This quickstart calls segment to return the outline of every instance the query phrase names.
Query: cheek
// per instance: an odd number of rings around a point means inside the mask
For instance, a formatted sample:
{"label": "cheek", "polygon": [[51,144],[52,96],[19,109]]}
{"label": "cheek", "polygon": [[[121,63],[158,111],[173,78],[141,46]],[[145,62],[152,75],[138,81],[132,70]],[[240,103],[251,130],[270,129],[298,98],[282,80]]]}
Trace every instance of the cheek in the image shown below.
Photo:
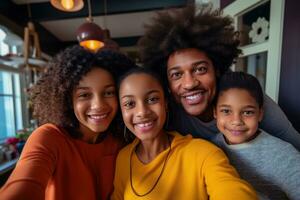
{"label": "cheek", "polygon": [[166,122],[167,114],[166,110],[167,109],[164,108],[160,109],[159,114],[160,112],[160,118],[162,119],[160,119],[163,124]]}
{"label": "cheek", "polygon": [[248,122],[249,124],[252,128],[253,129],[257,129],[258,127],[258,118],[257,117],[252,119],[250,119],[252,120]]}
{"label": "cheek", "polygon": [[127,127],[130,126],[131,116],[130,111],[124,109],[120,109],[122,110],[122,117],[124,122]]}
{"label": "cheek", "polygon": [[77,102],[75,101],[73,104],[73,109],[76,116],[78,119],[78,117],[84,109],[84,105],[85,106],[83,103]]}
{"label": "cheek", "polygon": [[216,78],[211,76],[208,77],[206,83],[207,81],[207,85],[211,91],[213,91],[214,94],[216,90]]}
{"label": "cheek", "polygon": [[227,119],[225,117],[221,117],[220,114],[216,116],[217,118],[217,125],[219,129],[223,129],[226,123],[227,123]]}

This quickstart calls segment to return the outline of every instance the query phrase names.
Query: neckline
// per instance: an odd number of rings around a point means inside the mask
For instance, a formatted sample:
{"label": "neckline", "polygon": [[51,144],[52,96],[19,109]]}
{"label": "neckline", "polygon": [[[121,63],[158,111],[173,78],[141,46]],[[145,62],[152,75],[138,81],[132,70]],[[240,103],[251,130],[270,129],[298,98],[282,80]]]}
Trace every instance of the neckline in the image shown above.
{"label": "neckline", "polygon": [[[172,149],[172,145],[171,143],[170,136],[168,133],[167,136],[169,145],[169,149],[164,161],[163,164],[162,168],[159,175],[156,180],[152,187],[145,193],[144,194],[140,194],[134,187],[133,181],[132,179],[133,175],[132,168],[132,162],[133,152],[134,154],[137,146],[136,144],[134,148],[133,148],[131,152],[129,161],[130,177],[130,185],[132,190],[135,195],[139,197],[143,197],[151,193],[155,188],[164,172],[166,164],[168,160],[170,153]],[[155,160],[154,158],[152,161],[146,164],[147,165],[151,163],[152,163],[153,160]],[[141,164],[142,163],[138,158],[137,156],[137,158]],[[163,150],[160,154],[164,152]]]}
{"label": "neckline", "polygon": [[259,138],[263,137],[264,133],[263,131],[259,130],[257,131],[260,131],[256,137],[251,140],[250,141],[239,144],[227,144],[227,143],[224,137],[225,137],[221,132],[221,135],[223,142],[227,148],[235,150],[233,149],[244,149],[254,145],[259,140],[260,140]]}

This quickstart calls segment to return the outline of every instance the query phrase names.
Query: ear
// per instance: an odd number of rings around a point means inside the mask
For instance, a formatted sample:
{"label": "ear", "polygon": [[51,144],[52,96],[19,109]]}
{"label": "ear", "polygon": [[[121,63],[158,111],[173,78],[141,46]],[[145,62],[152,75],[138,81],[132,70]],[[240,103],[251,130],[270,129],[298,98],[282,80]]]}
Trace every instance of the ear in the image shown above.
{"label": "ear", "polygon": [[213,115],[215,119],[217,118],[216,109],[216,107],[213,107]]}
{"label": "ear", "polygon": [[261,122],[263,118],[264,114],[264,110],[265,109],[261,108],[259,110],[259,122]]}

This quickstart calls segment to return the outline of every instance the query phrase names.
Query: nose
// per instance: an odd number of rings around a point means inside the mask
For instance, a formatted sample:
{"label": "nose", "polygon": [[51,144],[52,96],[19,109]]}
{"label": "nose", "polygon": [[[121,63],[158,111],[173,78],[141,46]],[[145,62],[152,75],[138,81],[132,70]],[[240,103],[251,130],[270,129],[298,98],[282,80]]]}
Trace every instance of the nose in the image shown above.
{"label": "nose", "polygon": [[102,97],[98,96],[94,96],[91,102],[91,109],[96,109],[94,110],[101,109],[107,106],[107,103],[106,102]]}
{"label": "nose", "polygon": [[148,107],[148,106],[141,102],[142,103],[138,103],[136,109],[136,116],[140,118],[144,118],[148,116],[151,112],[151,111]]}
{"label": "nose", "polygon": [[199,81],[195,78],[193,74],[189,73],[185,73],[187,74],[184,74],[183,81],[183,85],[184,89],[190,90],[194,88],[199,85]]}
{"label": "nose", "polygon": [[240,114],[238,113],[234,113],[232,117],[232,119],[231,124],[237,126],[239,126],[244,125],[244,122]]}

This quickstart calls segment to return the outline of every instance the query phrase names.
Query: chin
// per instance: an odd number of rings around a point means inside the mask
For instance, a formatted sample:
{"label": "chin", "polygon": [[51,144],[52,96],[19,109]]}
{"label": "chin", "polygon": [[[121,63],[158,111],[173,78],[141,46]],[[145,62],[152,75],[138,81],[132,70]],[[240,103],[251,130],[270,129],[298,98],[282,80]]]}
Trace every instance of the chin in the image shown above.
{"label": "chin", "polygon": [[99,134],[103,133],[104,132],[109,128],[107,127],[100,127],[102,128],[96,127],[98,128],[92,128],[91,130],[96,133]]}
{"label": "chin", "polygon": [[192,106],[184,107],[183,107],[186,113],[188,113],[188,114],[196,117],[199,116],[204,113],[204,109],[199,109],[200,105],[198,105],[198,109],[196,106],[190,107]]}

